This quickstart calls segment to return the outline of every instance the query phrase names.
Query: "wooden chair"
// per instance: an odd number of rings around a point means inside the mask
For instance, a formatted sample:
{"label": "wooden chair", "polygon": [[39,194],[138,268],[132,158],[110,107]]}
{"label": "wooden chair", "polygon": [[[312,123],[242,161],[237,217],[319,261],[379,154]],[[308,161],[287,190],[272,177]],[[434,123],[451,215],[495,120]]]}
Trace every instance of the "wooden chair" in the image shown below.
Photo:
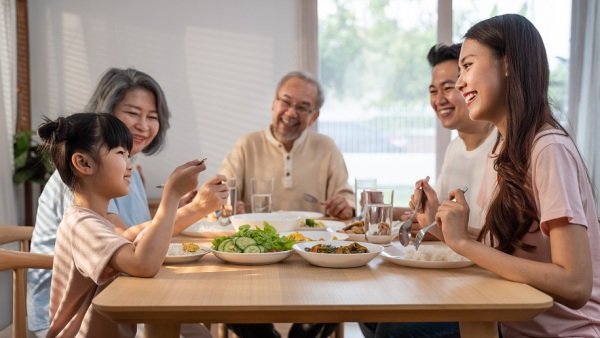
{"label": "wooden chair", "polygon": [[26,302],[27,268],[48,269],[52,269],[53,259],[52,255],[29,253],[29,244],[33,231],[33,227],[24,226],[0,225],[0,244],[5,244],[15,242],[20,242],[20,251],[15,251],[0,249],[0,271],[13,270],[13,320],[12,329],[13,331],[12,338],[26,338],[27,334],[26,321]]}

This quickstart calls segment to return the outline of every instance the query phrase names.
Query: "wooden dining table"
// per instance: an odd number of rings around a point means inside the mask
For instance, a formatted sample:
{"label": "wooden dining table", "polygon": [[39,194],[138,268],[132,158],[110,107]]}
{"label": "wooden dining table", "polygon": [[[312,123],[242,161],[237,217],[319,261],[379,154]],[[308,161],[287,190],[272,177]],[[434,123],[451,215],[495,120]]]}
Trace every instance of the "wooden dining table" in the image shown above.
{"label": "wooden dining table", "polygon": [[449,269],[428,269],[402,266],[386,261],[380,255],[364,266],[346,269],[324,268],[311,265],[296,254],[282,262],[268,265],[240,265],[225,263],[211,253],[194,262],[164,266],[154,278],[119,277],[93,300],[93,308],[117,323],[146,323],[145,337],[178,337],[181,323],[228,323],[395,322],[458,321],[462,337],[498,337],[497,321],[520,321],[529,320],[553,305],[552,297],[525,284],[508,281],[477,266]]}

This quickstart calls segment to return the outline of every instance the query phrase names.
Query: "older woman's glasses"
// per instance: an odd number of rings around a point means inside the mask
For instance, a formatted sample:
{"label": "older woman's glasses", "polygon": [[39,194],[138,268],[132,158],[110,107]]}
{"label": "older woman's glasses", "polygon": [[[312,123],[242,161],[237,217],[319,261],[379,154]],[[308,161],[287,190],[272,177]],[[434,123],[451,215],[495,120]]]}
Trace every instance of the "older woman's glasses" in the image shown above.
{"label": "older woman's glasses", "polygon": [[315,111],[315,110],[310,108],[309,106],[291,102],[292,101],[277,96],[276,98],[279,103],[281,108],[287,111],[288,109],[293,108],[294,108],[297,113],[300,114],[307,115]]}

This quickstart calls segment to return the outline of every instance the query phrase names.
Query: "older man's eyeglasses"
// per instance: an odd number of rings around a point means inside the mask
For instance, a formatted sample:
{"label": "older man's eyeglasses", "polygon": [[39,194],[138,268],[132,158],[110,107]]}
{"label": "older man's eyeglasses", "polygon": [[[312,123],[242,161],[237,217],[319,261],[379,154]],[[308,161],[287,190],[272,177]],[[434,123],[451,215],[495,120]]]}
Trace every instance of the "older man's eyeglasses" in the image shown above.
{"label": "older man's eyeglasses", "polygon": [[276,98],[280,105],[280,107],[287,111],[289,109],[293,107],[298,114],[308,115],[309,114],[315,111],[315,109],[311,109],[310,106],[296,103],[294,103],[290,100],[276,96]]}

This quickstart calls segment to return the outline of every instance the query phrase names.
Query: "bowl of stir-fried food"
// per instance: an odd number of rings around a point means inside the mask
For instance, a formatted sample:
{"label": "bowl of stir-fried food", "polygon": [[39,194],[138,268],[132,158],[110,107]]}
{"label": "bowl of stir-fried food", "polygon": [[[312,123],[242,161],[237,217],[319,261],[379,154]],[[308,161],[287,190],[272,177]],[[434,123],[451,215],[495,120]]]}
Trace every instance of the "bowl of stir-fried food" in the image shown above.
{"label": "bowl of stir-fried food", "polygon": [[383,246],[376,244],[361,242],[353,242],[329,240],[331,241],[307,242],[296,243],[293,248],[297,253],[311,264],[316,266],[332,268],[351,268],[364,266],[383,251]]}

